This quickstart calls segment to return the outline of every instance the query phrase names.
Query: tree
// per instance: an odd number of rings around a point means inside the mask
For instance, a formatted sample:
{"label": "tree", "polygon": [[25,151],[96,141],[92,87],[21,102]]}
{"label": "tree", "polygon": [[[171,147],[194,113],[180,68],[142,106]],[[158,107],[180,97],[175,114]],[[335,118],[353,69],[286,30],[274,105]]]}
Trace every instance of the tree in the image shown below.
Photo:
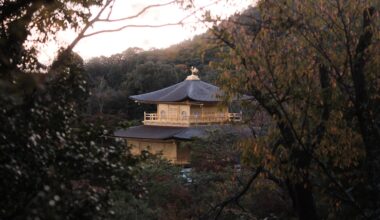
{"label": "tree", "polygon": [[134,160],[125,156],[125,150],[122,145],[102,144],[102,137],[106,131],[100,127],[92,125],[80,125],[78,114],[80,105],[87,97],[87,93],[83,70],[83,62],[78,56],[72,55],[54,63],[45,78],[44,88],[34,88],[33,92],[20,95],[22,99],[17,105],[2,99],[1,132],[1,144],[0,171],[3,178],[0,183],[1,187],[1,193],[4,198],[1,202],[1,208],[0,217],[6,219],[21,219],[29,217],[37,217],[45,219],[60,219],[65,218],[72,219],[83,218],[90,219],[110,215],[108,194],[112,188],[126,184],[131,177],[126,168],[133,165]]}
{"label": "tree", "polygon": [[39,0],[35,1],[1,1],[1,13],[0,20],[2,28],[0,46],[1,50],[0,57],[0,65],[3,75],[10,77],[11,72],[16,71],[20,65],[25,69],[34,69],[41,66],[38,62],[36,49],[32,46],[26,48],[24,44],[28,39],[28,37],[32,37],[35,41],[43,43],[53,36],[59,31],[69,28],[77,29],[82,22],[87,22],[91,15],[89,9],[92,6],[101,6],[102,0],[84,1],[77,0],[69,1],[51,1]]}
{"label": "tree", "polygon": [[377,154],[379,135],[378,81],[379,75],[376,69],[379,64],[379,22],[378,3],[374,1],[287,1],[260,1],[257,7],[239,17],[235,17],[219,26],[214,27],[215,36],[226,46],[230,48],[230,53],[223,56],[226,58],[221,70],[225,70],[220,83],[232,94],[239,93],[251,94],[271,118],[272,126],[266,136],[259,138],[249,146],[256,158],[249,160],[267,169],[281,181],[288,191],[299,219],[318,219],[324,212],[319,211],[325,202],[329,202],[328,213],[339,216],[356,215],[366,218],[376,218],[379,214],[379,181],[374,173],[378,173],[380,156]]}
{"label": "tree", "polygon": [[[0,192],[2,196],[0,212],[0,219],[107,219],[113,215],[111,193],[116,190],[132,192],[133,180],[131,170],[138,158],[131,157],[123,145],[103,139],[109,133],[104,127],[88,124],[83,124],[80,115],[88,95],[87,81],[82,59],[71,50],[83,38],[91,35],[86,32],[96,21],[110,21],[113,0],[102,1],[98,0],[89,1],[75,0],[68,1],[28,0],[18,0],[16,1],[0,1],[0,21],[1,25],[0,42],[0,124],[0,173],[2,177],[0,184]],[[79,32],[78,37],[66,48],[62,48],[52,66],[46,67],[39,63],[34,43],[45,43],[58,32],[72,27]],[[96,15],[92,15],[90,10],[91,6],[99,6],[100,10]],[[146,7],[135,16],[140,15],[150,8],[163,6],[159,4]]]}
{"label": "tree", "polygon": [[[226,128],[224,129],[210,129],[207,136],[200,139],[196,139],[190,143],[185,143],[191,146],[192,154],[191,153],[192,169],[190,174],[191,182],[188,187],[190,191],[193,205],[190,207],[193,218],[208,219],[250,219],[279,218],[284,219],[289,218],[289,201],[284,195],[285,192],[273,182],[266,179],[264,170],[260,167],[251,166],[242,161],[244,153],[240,147],[250,136],[246,133],[232,133]],[[250,129],[245,128],[245,132]]]}

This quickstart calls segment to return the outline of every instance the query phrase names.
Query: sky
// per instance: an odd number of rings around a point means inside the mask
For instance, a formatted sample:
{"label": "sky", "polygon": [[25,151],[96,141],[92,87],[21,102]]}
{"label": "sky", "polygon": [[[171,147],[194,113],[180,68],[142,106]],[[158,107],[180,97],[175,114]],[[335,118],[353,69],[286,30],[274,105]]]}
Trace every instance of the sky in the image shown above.
{"label": "sky", "polygon": [[[82,39],[73,50],[78,53],[86,60],[98,56],[108,56],[122,52],[130,47],[138,47],[147,50],[154,48],[165,48],[191,38],[206,31],[208,27],[197,20],[201,18],[202,12],[197,12],[184,21],[185,25],[170,26],[155,28],[140,27],[136,28],[127,28],[121,31],[96,35]],[[188,10],[184,10],[178,5],[174,4],[150,9],[140,16],[134,19],[117,23],[97,23],[88,33],[95,31],[120,27],[126,24],[151,25],[156,25],[172,23],[176,23],[193,12],[193,9]],[[214,3],[218,0],[194,0],[195,8],[203,8],[209,10],[214,15],[218,15],[223,17],[227,17],[237,11],[242,11],[252,4],[253,0],[229,0],[229,4],[221,3]],[[169,2],[171,0],[117,0],[114,6],[111,18],[119,18],[134,15],[140,11],[145,7],[152,4],[160,4]],[[69,30],[58,33],[56,40],[40,47],[40,60],[46,64],[51,62],[54,58],[59,47],[67,45],[76,37],[76,32]],[[92,7],[91,11],[95,13],[100,9]]]}

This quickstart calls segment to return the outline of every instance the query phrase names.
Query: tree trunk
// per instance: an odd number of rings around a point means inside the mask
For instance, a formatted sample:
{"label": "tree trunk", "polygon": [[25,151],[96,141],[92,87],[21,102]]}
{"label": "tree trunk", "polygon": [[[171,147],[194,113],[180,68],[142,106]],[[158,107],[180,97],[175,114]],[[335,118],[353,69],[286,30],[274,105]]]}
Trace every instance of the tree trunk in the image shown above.
{"label": "tree trunk", "polygon": [[312,189],[308,179],[307,180],[307,176],[301,183],[298,183],[294,185],[294,197],[295,201],[294,202],[296,210],[297,215],[300,220],[316,220],[318,219],[318,215],[317,215],[312,192]]}
{"label": "tree trunk", "polygon": [[369,28],[372,22],[373,17],[375,13],[375,9],[371,7],[367,9],[363,12],[363,33],[360,37],[356,50],[355,57],[351,72],[354,86],[356,115],[359,123],[361,136],[362,136],[366,151],[366,161],[369,183],[371,187],[371,193],[372,207],[369,207],[373,210],[378,210],[380,206],[380,174],[379,176],[380,168],[380,131],[379,131],[376,119],[377,118],[375,106],[372,102],[371,97],[373,96],[368,89],[369,88],[364,69],[368,59],[366,52],[372,43],[372,38],[373,34],[371,28]]}
{"label": "tree trunk", "polygon": [[[302,175],[302,181],[298,182],[294,181],[288,179],[288,185],[290,185],[289,192],[291,198],[293,203],[293,207],[297,215],[300,220],[315,220],[319,218],[317,214],[313,196],[312,187],[309,179],[308,170],[311,162],[311,158],[310,154],[306,150],[308,149],[299,149],[294,145],[298,142],[295,138],[289,125],[280,119],[277,125],[281,132],[284,144],[288,149],[291,149],[291,154],[289,157],[293,164],[298,170],[300,175]],[[262,98],[260,91],[255,90],[255,97],[259,102],[267,111],[271,116],[276,115],[279,119],[283,117],[280,111],[274,106],[270,106],[266,100]]]}

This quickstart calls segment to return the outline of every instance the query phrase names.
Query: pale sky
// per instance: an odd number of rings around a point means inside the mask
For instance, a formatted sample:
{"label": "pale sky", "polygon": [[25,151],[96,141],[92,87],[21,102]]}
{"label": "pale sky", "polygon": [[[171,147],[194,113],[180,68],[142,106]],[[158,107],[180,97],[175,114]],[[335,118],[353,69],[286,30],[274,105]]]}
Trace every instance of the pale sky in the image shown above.
{"label": "pale sky", "polygon": [[[187,25],[168,26],[159,28],[127,28],[119,32],[105,33],[82,39],[73,50],[78,53],[86,60],[92,57],[101,56],[109,56],[123,51],[130,47],[139,47],[147,50],[153,48],[165,48],[191,38],[195,35],[205,32],[206,26],[197,22],[197,17],[200,18],[200,12],[184,21]],[[177,22],[192,12],[192,10],[183,10],[177,5],[170,5],[157,8],[153,8],[147,11],[142,15],[135,19],[118,23],[104,23],[95,25],[88,33],[99,30],[119,27],[128,24],[143,24],[156,25]],[[245,9],[252,4],[253,0],[230,0],[228,5],[219,3],[215,4],[215,0],[194,0],[196,7],[205,7],[214,15],[219,15],[223,17],[227,17],[237,11]],[[117,0],[113,10],[112,18],[117,18],[134,15],[147,5],[169,2],[171,0]],[[66,31],[58,34],[57,38],[58,42],[48,44],[40,47],[40,60],[44,63],[50,63],[54,57],[59,45],[68,45],[76,35],[73,31]],[[98,9],[94,8],[95,13]]]}

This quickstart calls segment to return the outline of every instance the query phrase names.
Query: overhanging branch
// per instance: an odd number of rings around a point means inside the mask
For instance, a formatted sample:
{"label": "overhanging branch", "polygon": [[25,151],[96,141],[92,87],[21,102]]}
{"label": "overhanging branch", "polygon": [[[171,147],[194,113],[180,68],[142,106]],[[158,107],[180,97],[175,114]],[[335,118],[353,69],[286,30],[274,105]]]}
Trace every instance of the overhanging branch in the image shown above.
{"label": "overhanging branch", "polygon": [[110,19],[110,17],[112,13],[112,7],[110,7],[110,11],[106,19],[100,19],[102,18],[97,19],[97,21],[102,22],[116,22],[128,20],[136,18],[140,16],[150,9],[155,8],[161,7],[173,4],[177,1],[175,0],[169,2],[161,4],[157,4],[149,5],[140,10],[139,12],[134,15],[121,18],[114,19]]}
{"label": "overhanging branch", "polygon": [[[134,15],[121,18],[113,19],[111,17],[116,0],[107,0],[100,10],[93,19],[90,20],[78,34],[76,38],[72,42],[66,49],[66,51],[71,51],[78,44],[81,39],[99,34],[104,33],[116,32],[121,31],[127,28],[157,28],[169,26],[184,25],[184,21],[194,15],[199,11],[203,10],[208,7],[218,2],[216,1],[209,4],[198,8],[194,10],[176,22],[160,24],[129,24],[123,25],[117,28],[111,29],[106,29],[89,33],[87,33],[89,28],[93,26],[96,22],[108,22],[108,23],[131,20],[138,17],[150,9],[160,7],[167,6],[174,3],[179,0],[173,0],[165,3],[159,4],[155,4],[149,5],[140,10],[139,12]],[[101,18],[107,10],[109,10],[107,14],[106,18]]]}

